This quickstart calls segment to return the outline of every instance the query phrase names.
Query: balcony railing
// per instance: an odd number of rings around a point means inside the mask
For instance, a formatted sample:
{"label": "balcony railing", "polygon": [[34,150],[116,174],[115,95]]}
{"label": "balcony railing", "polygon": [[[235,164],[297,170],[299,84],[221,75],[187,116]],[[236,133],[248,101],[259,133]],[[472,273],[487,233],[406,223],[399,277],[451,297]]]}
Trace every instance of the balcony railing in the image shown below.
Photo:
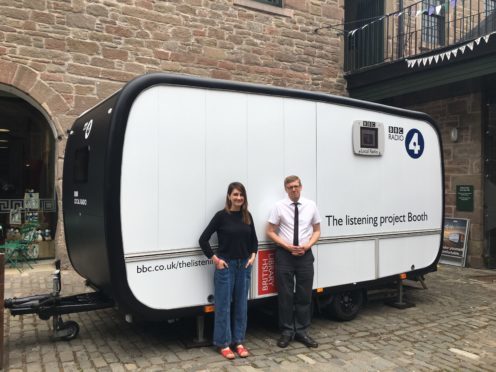
{"label": "balcony railing", "polygon": [[353,73],[370,66],[386,62],[393,62],[403,58],[416,56],[463,42],[488,34],[496,30],[495,0],[446,0],[442,3],[434,0],[422,0],[395,12],[369,19],[362,26],[355,28],[348,26],[344,34],[345,42],[345,59],[344,68],[346,73]]}

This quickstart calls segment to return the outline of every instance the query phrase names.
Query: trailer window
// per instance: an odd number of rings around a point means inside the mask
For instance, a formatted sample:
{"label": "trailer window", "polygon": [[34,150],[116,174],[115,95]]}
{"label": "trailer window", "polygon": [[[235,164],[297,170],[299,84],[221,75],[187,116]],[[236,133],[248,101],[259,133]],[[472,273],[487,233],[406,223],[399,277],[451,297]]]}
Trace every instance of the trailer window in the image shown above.
{"label": "trailer window", "polygon": [[89,146],[85,146],[75,150],[74,159],[74,172],[73,177],[74,183],[87,183],[88,179],[88,175],[89,153]]}

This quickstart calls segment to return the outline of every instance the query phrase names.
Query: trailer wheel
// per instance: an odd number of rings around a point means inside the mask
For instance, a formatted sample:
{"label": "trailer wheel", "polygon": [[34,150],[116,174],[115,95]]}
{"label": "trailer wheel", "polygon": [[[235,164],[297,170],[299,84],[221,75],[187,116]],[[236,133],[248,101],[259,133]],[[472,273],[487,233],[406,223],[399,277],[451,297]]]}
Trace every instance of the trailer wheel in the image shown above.
{"label": "trailer wheel", "polygon": [[364,298],[363,291],[359,290],[353,291],[345,291],[337,294],[334,299],[330,305],[330,310],[335,317],[339,320],[344,321],[350,321],[356,317],[363,304]]}
{"label": "trailer wheel", "polygon": [[77,337],[80,328],[79,327],[78,323],[74,321],[66,321],[61,324],[59,329],[57,330],[57,334],[58,338],[65,341],[69,341]]}

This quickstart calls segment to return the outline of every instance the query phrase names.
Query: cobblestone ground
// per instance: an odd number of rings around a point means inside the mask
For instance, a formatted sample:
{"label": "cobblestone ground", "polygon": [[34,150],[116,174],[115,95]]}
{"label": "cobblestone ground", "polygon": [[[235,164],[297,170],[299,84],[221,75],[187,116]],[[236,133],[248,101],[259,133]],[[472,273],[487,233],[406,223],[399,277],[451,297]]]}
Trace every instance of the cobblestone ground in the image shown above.
{"label": "cobblestone ground", "polygon": [[[159,371],[296,371],[305,370],[328,371],[450,371],[471,370],[496,371],[496,271],[465,269],[440,265],[439,271],[426,276],[427,290],[411,289],[406,291],[407,300],[415,303],[416,307],[400,310],[384,305],[381,301],[369,301],[354,321],[342,323],[318,316],[313,320],[311,333],[319,343],[319,349],[308,349],[295,341],[284,351],[276,346],[277,331],[273,321],[262,321],[260,316],[251,316],[246,343],[253,355],[246,359],[237,359],[232,362],[224,360],[210,347],[186,349],[179,335],[190,334],[192,322],[180,321],[173,324],[127,324],[116,310],[110,309],[66,316],[65,320],[71,319],[80,323],[81,331],[77,338],[68,342],[51,340],[51,322],[41,320],[32,315],[13,317],[5,312],[5,354],[6,370],[15,371],[130,371],[134,370]],[[9,269],[6,273],[6,298],[51,291],[51,267],[40,266],[22,273]],[[85,292],[83,281],[74,271],[63,271],[63,295]]]}

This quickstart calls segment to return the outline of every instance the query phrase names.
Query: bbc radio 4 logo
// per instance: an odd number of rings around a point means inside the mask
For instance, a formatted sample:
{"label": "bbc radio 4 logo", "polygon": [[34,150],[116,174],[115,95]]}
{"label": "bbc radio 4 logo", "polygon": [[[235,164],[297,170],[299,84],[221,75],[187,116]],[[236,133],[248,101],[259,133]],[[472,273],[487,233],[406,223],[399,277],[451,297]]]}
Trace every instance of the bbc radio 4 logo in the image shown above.
{"label": "bbc radio 4 logo", "polygon": [[389,132],[388,137],[389,140],[402,141],[404,140],[404,134],[403,136],[404,129],[401,127],[393,126],[389,126],[388,131]]}
{"label": "bbc radio 4 logo", "polygon": [[424,138],[422,134],[419,130],[414,128],[409,130],[405,136],[404,132],[404,128],[396,126],[388,126],[388,139],[395,141],[404,141],[407,154],[413,159],[417,159],[422,156],[425,146]]}

